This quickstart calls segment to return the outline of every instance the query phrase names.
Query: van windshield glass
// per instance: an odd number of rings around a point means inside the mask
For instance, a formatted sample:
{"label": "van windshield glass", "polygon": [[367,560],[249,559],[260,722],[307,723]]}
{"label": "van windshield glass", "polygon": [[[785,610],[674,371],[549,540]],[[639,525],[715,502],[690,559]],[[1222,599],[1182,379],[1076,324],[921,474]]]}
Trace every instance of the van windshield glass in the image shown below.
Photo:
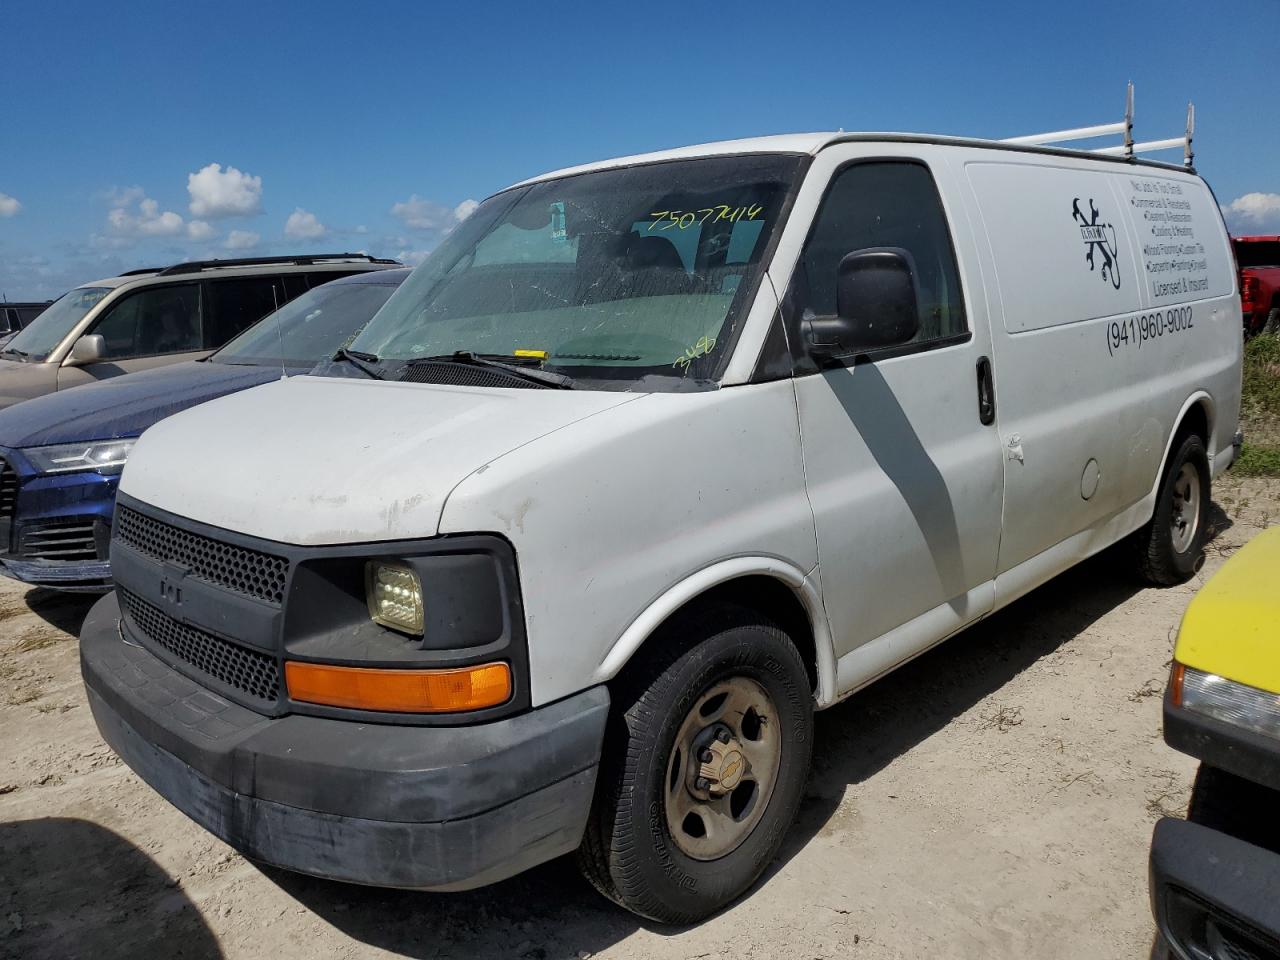
{"label": "van windshield glass", "polygon": [[111,291],[111,287],[83,287],[71,290],[47,308],[4,347],[4,355],[9,358],[31,361],[44,361],[57,346],[86,314]]}
{"label": "van windshield glass", "polygon": [[511,189],[484,202],[419,266],[352,344],[352,349],[391,361],[464,352],[487,355],[544,357],[543,368],[582,379],[613,380],[624,386],[643,377],[710,379],[756,289],[765,252],[802,166],[800,156],[775,154],[691,159],[576,175]]}
{"label": "van windshield glass", "polygon": [[330,356],[351,339],[385,302],[397,284],[386,282],[337,282],[316,287],[262,319],[231,341],[209,359],[214,362],[241,365],[309,367]]}

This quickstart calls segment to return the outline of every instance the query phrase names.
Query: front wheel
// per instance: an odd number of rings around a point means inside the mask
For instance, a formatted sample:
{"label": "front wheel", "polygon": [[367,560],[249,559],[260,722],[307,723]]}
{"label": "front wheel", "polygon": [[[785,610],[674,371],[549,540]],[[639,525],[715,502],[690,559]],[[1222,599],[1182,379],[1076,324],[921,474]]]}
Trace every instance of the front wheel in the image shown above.
{"label": "front wheel", "polygon": [[1204,444],[1199,435],[1189,434],[1179,440],[1164,475],[1151,521],[1134,535],[1133,545],[1137,554],[1139,572],[1148,583],[1165,586],[1183,583],[1194,575],[1203,563],[1207,521],[1210,504],[1210,471]]}
{"label": "front wheel", "polygon": [[[781,629],[743,608],[720,606],[671,628],[651,656],[618,684],[615,718],[605,741],[596,799],[579,856],[583,872],[602,893],[637,914],[665,923],[687,923],[702,919],[736,899],[756,880],[776,854],[796,814],[810,763],[813,717],[812,696],[805,667],[791,639]],[[694,638],[693,646],[684,650],[684,638]]]}

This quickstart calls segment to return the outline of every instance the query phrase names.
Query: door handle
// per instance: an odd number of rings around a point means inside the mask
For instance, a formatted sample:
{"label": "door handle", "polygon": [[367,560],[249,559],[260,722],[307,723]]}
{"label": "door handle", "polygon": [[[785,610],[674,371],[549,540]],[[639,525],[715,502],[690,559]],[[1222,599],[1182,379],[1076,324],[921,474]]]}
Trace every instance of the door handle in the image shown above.
{"label": "door handle", "polygon": [[992,366],[988,357],[984,356],[978,359],[976,364],[979,419],[982,425],[991,425],[995,419],[995,403]]}

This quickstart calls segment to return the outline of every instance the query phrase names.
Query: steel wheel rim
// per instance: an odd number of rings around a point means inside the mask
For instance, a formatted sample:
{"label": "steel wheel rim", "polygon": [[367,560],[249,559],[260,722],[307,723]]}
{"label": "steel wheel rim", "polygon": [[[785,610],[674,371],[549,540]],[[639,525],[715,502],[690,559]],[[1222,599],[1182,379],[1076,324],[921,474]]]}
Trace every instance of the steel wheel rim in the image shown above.
{"label": "steel wheel rim", "polygon": [[764,814],[776,785],[781,759],[781,732],[774,702],[764,687],[747,677],[733,677],[715,683],[700,695],[680,725],[666,766],[664,809],[668,830],[677,847],[690,858],[702,861],[716,860],[733,852],[748,838]]}
{"label": "steel wheel rim", "polygon": [[1170,521],[1171,540],[1175,551],[1180,554],[1187,553],[1199,529],[1201,500],[1200,491],[1200,475],[1192,463],[1183,463],[1173,484],[1173,505]]}

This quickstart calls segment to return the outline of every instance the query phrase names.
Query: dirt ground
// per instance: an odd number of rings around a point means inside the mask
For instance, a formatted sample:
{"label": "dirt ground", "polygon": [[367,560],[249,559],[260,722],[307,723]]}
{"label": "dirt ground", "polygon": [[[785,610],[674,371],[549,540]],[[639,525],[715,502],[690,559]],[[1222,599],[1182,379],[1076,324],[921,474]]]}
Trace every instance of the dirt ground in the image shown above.
{"label": "dirt ground", "polygon": [[256,868],[186,819],[129,772],[99,740],[83,695],[74,640],[89,603],[3,582],[0,586],[0,956],[30,958],[222,957],[231,958],[410,957],[601,958],[1146,958],[1153,937],[1146,892],[1146,858],[1152,823],[1184,809],[1195,763],[1163,746],[1159,705],[1176,628],[1191,593],[1237,547],[1280,516],[1280,480],[1232,480],[1216,488],[1215,536],[1204,573],[1185,588],[1137,589],[1113,555],[1096,558],[819,717],[814,769],[800,820],[767,877],[744,900],[697,928],[671,929],[640,922],[597,897],[564,860],[478,893],[430,895],[358,888]]}

